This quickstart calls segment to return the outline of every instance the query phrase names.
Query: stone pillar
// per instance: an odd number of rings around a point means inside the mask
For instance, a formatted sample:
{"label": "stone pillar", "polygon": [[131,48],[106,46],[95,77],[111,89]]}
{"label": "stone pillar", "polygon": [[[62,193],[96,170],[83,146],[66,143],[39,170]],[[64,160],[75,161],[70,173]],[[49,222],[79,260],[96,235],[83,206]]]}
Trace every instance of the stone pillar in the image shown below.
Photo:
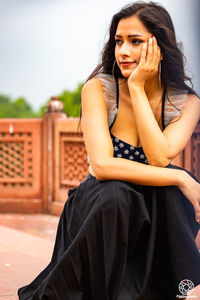
{"label": "stone pillar", "polygon": [[63,110],[64,106],[57,96],[53,96],[46,106],[46,112],[43,117],[43,152],[42,167],[43,177],[42,175],[43,181],[43,202],[42,209],[44,213],[48,213],[53,199],[54,185],[54,173],[55,168],[54,164],[55,160],[54,151],[55,146],[54,143],[54,133],[55,123],[57,120],[66,119],[67,117]]}

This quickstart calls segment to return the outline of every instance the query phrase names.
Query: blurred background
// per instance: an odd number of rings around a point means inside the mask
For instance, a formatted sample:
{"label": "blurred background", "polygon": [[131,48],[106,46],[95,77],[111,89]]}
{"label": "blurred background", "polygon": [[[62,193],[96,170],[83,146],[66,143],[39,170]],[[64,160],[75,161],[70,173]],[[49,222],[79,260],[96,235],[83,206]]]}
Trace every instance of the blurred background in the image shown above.
{"label": "blurred background", "polygon": [[[78,120],[66,117],[53,101],[50,102],[49,113],[44,115],[46,104],[53,95],[57,95],[64,104],[64,112],[69,116],[78,116],[80,109],[80,92],[84,82],[98,63],[101,51],[108,36],[107,31],[113,15],[130,1],[126,0],[4,0],[0,0],[0,237],[0,299],[16,300],[18,288],[30,283],[48,263],[52,254],[59,216],[67,198],[67,191],[72,187],[76,187],[88,173],[88,164],[86,151],[83,138],[77,130]],[[200,73],[199,60],[200,38],[199,32],[200,24],[199,12],[200,8],[200,0],[163,0],[159,2],[168,10],[172,17],[177,35],[178,42],[182,41],[187,63],[186,67],[187,73],[192,78],[196,91],[200,94]],[[186,148],[176,159],[175,164],[192,171],[200,181],[200,125]],[[200,230],[196,242],[200,251]]]}
{"label": "blurred background", "polygon": [[[82,85],[97,64],[103,45],[107,38],[107,31],[112,17],[120,8],[130,2],[126,0],[83,0],[0,0],[0,117],[41,117],[44,112],[44,106],[52,95],[58,95],[64,103],[64,110],[68,116],[75,116],[79,114],[80,93]],[[200,5],[200,0],[163,0],[157,2],[163,5],[170,13],[175,26],[178,41],[182,41],[187,63],[186,67],[187,73],[193,79],[194,87],[200,94],[200,76],[199,59],[200,37],[199,33],[200,23],[199,15]]]}

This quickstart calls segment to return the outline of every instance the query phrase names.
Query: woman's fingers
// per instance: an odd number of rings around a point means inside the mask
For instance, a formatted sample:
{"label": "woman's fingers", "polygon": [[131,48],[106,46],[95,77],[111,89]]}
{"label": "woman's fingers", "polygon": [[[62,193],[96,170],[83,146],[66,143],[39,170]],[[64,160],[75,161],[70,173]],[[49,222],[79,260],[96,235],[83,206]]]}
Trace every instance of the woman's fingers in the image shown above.
{"label": "woman's fingers", "polygon": [[150,37],[148,43],[148,47],[147,62],[150,66],[153,60],[154,52],[154,45],[152,37]]}
{"label": "woman's fingers", "polygon": [[141,56],[139,65],[144,65],[146,61],[147,49],[147,43],[144,43],[141,54]]}
{"label": "woman's fingers", "polygon": [[160,59],[160,49],[157,44],[156,39],[153,39],[152,36],[149,40],[144,43],[142,48],[141,53],[140,61],[137,68],[136,69],[133,73],[132,79],[133,78],[139,76],[140,71],[142,75],[141,76],[142,79],[146,80],[150,78],[159,71],[158,70]]}
{"label": "woman's fingers", "polygon": [[154,54],[152,64],[153,62],[153,64],[156,68],[157,71],[158,67],[158,66],[160,62],[161,58],[161,54],[160,47],[158,45],[155,37],[153,37],[154,45]]}
{"label": "woman's fingers", "polygon": [[145,68],[152,72],[157,72],[160,60],[160,47],[158,45],[155,37],[150,37],[148,41],[148,47],[147,45],[148,50],[146,59]]}

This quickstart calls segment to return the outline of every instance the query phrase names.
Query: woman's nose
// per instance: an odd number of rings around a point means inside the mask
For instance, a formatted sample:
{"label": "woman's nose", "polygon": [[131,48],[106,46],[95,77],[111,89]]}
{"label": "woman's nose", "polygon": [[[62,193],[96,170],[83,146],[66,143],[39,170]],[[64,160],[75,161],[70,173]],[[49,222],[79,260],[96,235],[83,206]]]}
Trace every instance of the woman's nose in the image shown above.
{"label": "woman's nose", "polygon": [[130,49],[128,45],[126,45],[128,44],[124,42],[120,48],[120,49],[119,53],[120,52],[119,54],[123,56],[124,55],[125,55],[129,56],[130,54]]}

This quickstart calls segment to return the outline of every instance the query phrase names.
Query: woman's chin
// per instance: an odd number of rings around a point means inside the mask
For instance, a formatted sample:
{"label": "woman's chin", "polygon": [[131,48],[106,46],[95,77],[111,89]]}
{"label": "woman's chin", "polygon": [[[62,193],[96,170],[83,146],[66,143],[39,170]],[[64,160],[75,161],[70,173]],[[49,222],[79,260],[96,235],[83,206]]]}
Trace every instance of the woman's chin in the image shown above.
{"label": "woman's chin", "polygon": [[120,68],[120,70],[122,74],[125,78],[129,78],[132,73],[135,69],[135,67],[131,67],[133,68],[126,68],[128,69],[122,68]]}
{"label": "woman's chin", "polygon": [[121,71],[122,75],[126,78],[129,78],[132,73],[132,71],[127,71],[129,70],[125,71]]}

